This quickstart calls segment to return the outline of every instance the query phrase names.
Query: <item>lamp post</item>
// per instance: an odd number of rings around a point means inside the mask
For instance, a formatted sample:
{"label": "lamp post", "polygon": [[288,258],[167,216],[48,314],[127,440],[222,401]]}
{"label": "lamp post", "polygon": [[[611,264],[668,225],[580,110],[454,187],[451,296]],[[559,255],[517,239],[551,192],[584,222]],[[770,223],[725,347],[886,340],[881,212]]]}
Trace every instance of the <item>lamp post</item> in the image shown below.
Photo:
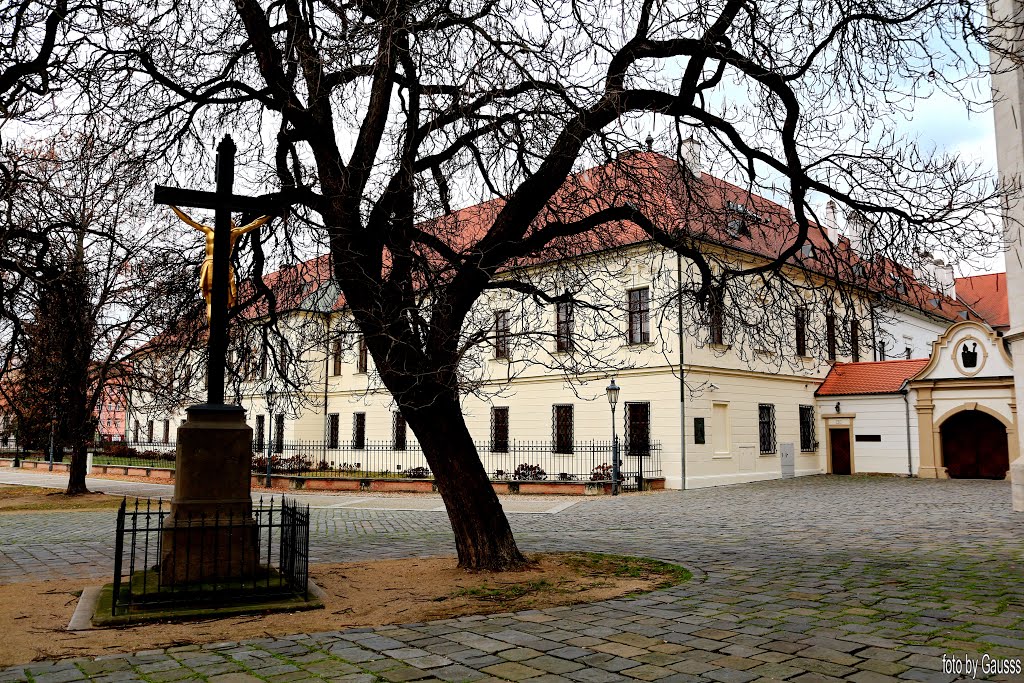
{"label": "lamp post", "polygon": [[269,388],[266,394],[267,404],[268,408],[267,447],[266,488],[271,488],[272,463],[273,445],[273,426],[274,422],[273,417],[273,409],[276,393],[273,388]]}
{"label": "lamp post", "polygon": [[612,466],[612,495],[618,495],[619,491],[619,480],[620,478],[618,445],[615,422],[615,415],[620,389],[616,384],[613,378],[606,389],[606,393],[611,410],[612,418],[612,457],[613,461]]}
{"label": "lamp post", "polygon": [[49,461],[48,470],[52,472],[54,462],[55,452],[54,454],[55,446],[55,430],[57,423],[57,418],[54,412],[51,419],[51,429],[49,449]]}

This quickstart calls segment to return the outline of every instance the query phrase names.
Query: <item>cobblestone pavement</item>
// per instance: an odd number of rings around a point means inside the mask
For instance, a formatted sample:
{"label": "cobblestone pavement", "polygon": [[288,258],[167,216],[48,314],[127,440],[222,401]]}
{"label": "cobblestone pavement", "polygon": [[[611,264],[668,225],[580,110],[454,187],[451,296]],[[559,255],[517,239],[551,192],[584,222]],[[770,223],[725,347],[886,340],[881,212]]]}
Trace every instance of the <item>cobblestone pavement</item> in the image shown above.
{"label": "cobblestone pavement", "polygon": [[[990,666],[1024,658],[1024,515],[1011,513],[1007,482],[914,480],[852,477],[811,477],[703,490],[587,499],[557,514],[509,516],[522,548],[528,551],[580,549],[638,554],[681,562],[695,572],[692,582],[638,598],[475,618],[184,647],[96,659],[37,663],[0,671],[0,682],[71,683],[75,681],[201,681],[243,683],[254,681],[452,681],[503,680],[606,682],[628,680],[739,683],[770,681],[954,681],[958,676],[941,672],[946,652]],[[444,513],[330,509],[316,510],[312,544],[316,560],[327,561],[450,553],[454,549]],[[106,574],[95,558],[109,558],[103,517],[106,513],[0,516],[0,581],[12,581],[20,568],[10,554],[43,545],[54,555],[48,562],[80,556],[80,565],[62,567],[69,575]],[[987,678],[1024,681],[1024,675],[996,675]]]}

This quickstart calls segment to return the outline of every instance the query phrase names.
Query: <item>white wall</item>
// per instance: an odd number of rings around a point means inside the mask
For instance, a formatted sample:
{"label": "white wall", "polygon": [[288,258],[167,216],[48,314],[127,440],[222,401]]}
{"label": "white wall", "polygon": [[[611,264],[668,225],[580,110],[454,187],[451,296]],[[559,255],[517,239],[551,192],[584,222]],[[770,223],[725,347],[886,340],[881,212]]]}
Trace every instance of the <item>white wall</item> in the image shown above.
{"label": "white wall", "polygon": [[[854,416],[852,421],[853,437],[852,449],[853,469],[855,473],[886,473],[908,475],[907,410],[902,395],[880,395],[823,397],[819,399],[819,409],[825,415],[833,413],[836,402],[840,402],[842,414]],[[916,391],[911,390],[909,395],[910,453],[913,474],[917,475],[919,464],[919,447],[917,417],[915,407]],[[882,441],[857,441],[856,436],[879,435]]]}

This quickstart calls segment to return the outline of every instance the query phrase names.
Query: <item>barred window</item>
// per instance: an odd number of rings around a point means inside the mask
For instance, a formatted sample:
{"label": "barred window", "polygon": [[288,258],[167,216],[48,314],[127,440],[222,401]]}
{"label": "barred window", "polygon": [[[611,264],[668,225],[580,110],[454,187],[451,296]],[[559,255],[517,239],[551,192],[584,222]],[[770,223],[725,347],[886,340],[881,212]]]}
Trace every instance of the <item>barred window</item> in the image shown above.
{"label": "barred window", "polygon": [[573,405],[555,405],[553,408],[553,452],[563,454],[573,454],[574,429],[573,420]]}
{"label": "barred window", "polygon": [[795,348],[797,356],[806,356],[807,347],[806,344],[806,308],[801,306],[796,309],[795,316]]}
{"label": "barred window", "polygon": [[259,376],[260,379],[266,379],[268,375],[268,352],[266,347],[264,347],[260,355]]}
{"label": "barred window", "polygon": [[339,447],[340,433],[340,415],[336,413],[328,415],[328,448],[335,449]]}
{"label": "barred window", "polygon": [[830,312],[826,317],[825,323],[826,325],[826,347],[827,359],[832,361],[836,360],[836,339],[835,318],[834,314]]}
{"label": "barred window", "polygon": [[495,312],[494,341],[494,357],[497,359],[505,359],[509,358],[510,335],[509,310],[500,310]]}
{"label": "barred window", "polygon": [[570,352],[573,348],[572,334],[573,320],[573,308],[571,302],[560,302],[556,304],[556,350],[559,352]]}
{"label": "barred window", "polygon": [[360,450],[365,449],[366,441],[365,437],[366,425],[366,417],[365,413],[354,413],[353,418],[353,428],[352,445],[353,449]]}
{"label": "barred window", "polygon": [[491,452],[507,453],[509,450],[509,407],[491,407]]}
{"label": "barred window", "polygon": [[147,442],[152,444],[154,436],[154,420],[148,420],[147,425]]}
{"label": "barred window", "polygon": [[628,344],[635,344],[648,343],[650,339],[649,326],[649,288],[641,288],[628,291]]}
{"label": "barred window", "polygon": [[851,358],[853,362],[859,362],[860,358],[859,323],[857,319],[851,320],[850,331]]}
{"label": "barred window", "polygon": [[265,415],[256,415],[255,422],[254,448],[258,453],[262,452],[265,446]]}
{"label": "barred window", "polygon": [[720,345],[724,344],[724,292],[720,289],[714,289],[708,299],[709,329],[709,337],[710,343]]}
{"label": "barred window", "polygon": [[138,442],[140,435],[140,429],[141,425],[139,420],[135,420],[134,424],[133,437],[133,441]]}
{"label": "barred window", "polygon": [[758,408],[759,412],[759,435],[760,453],[765,454],[776,453],[775,405],[771,404],[759,404]]}
{"label": "barred window", "polygon": [[626,402],[625,407],[625,414],[626,422],[625,426],[626,444],[626,450],[629,455],[649,455],[650,449],[650,402]]}
{"label": "barred window", "polygon": [[280,454],[284,453],[284,441],[285,419],[285,415],[277,415],[275,419],[276,419],[274,439],[275,440],[274,447],[274,452]]}
{"label": "barred window", "polygon": [[394,450],[398,451],[402,451],[406,450],[407,444],[407,428],[406,421],[401,412],[397,411],[393,413],[393,440]]}
{"label": "barred window", "polygon": [[342,372],[342,344],[340,340],[334,340],[332,343],[331,362],[332,360],[332,376],[340,376]]}
{"label": "barred window", "polygon": [[367,373],[368,362],[368,358],[366,342],[364,336],[360,335],[357,344],[358,357],[357,360],[357,373],[363,374]]}
{"label": "barred window", "polygon": [[808,405],[799,405],[799,418],[800,448],[802,452],[814,452],[817,448],[817,444],[815,439],[814,406]]}
{"label": "barred window", "polygon": [[170,441],[170,420],[166,418],[163,422],[163,429],[162,442],[167,445]]}

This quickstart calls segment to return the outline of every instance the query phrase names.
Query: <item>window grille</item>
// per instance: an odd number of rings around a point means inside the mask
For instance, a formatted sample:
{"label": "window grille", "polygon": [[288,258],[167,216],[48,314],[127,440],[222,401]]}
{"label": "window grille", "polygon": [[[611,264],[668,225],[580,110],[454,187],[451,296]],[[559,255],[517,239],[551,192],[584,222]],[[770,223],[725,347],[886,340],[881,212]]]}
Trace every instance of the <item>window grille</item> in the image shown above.
{"label": "window grille", "polygon": [[573,405],[555,405],[553,408],[553,434],[552,443],[554,452],[562,454],[573,454]]}
{"label": "window grille", "polygon": [[801,405],[799,408],[799,422],[800,444],[801,452],[812,452],[817,450],[817,444],[815,437],[814,406],[808,405]]}
{"label": "window grille", "polygon": [[699,417],[701,418],[694,418],[693,425],[694,443],[697,445],[702,445],[706,443],[706,439],[705,418]]}
{"label": "window grille", "polygon": [[353,418],[353,430],[352,445],[353,449],[360,450],[365,449],[366,443],[366,417],[365,413],[354,413]]}
{"label": "window grille", "polygon": [[625,427],[626,447],[628,455],[647,455],[650,451],[650,403],[644,402],[626,402],[625,407]]}
{"label": "window grille", "polygon": [[255,450],[260,453],[262,452],[265,447],[265,415],[257,415],[255,419],[256,422],[255,427]]}
{"label": "window grille", "polygon": [[394,450],[399,451],[405,451],[407,446],[407,427],[405,419],[401,412],[397,411],[393,413],[393,442]]}
{"label": "window grille", "polygon": [[714,289],[711,294],[708,301],[710,343],[720,345],[724,344],[724,292],[720,289]]}
{"label": "window grille", "polygon": [[133,434],[133,441],[139,442],[140,430],[141,425],[139,420],[135,420]]}
{"label": "window grille", "polygon": [[853,362],[859,362],[860,358],[859,326],[858,319],[851,320],[850,331],[851,358]]}
{"label": "window grille", "polygon": [[509,407],[491,407],[491,452],[507,453],[509,450]]}
{"label": "window grille", "polygon": [[559,352],[570,352],[573,348],[572,336],[573,318],[573,308],[571,302],[560,302],[556,304],[556,350]]}
{"label": "window grille", "polygon": [[275,419],[276,419],[274,439],[274,452],[279,454],[284,452],[284,441],[285,419],[285,415],[277,415]]}
{"label": "window grille", "polygon": [[328,415],[328,448],[335,449],[339,447],[340,433],[340,415],[336,413]]}
{"label": "window grille", "polygon": [[765,454],[776,453],[776,440],[775,407],[773,404],[759,404],[758,408],[759,412],[759,435],[760,453]]}
{"label": "window grille", "polygon": [[826,317],[826,350],[828,360],[836,360],[836,340],[835,317],[833,313],[829,313]]}
{"label": "window grille", "polygon": [[147,420],[147,443],[152,443],[154,435],[154,420]]}
{"label": "window grille", "polygon": [[166,444],[170,442],[170,422],[168,418],[163,421],[163,428],[162,443]]}
{"label": "window grille", "polygon": [[797,307],[795,315],[795,348],[797,356],[807,356],[806,337],[806,308],[802,307]]}
{"label": "window grille", "polygon": [[342,345],[340,340],[335,340],[332,344],[332,376],[340,376],[342,372]]}
{"label": "window grille", "polygon": [[505,359],[509,358],[509,339],[510,335],[509,314],[509,310],[500,310],[495,313],[494,357],[497,359]]}
{"label": "window grille", "polygon": [[367,348],[364,336],[360,336],[357,345],[358,356],[357,361],[357,373],[365,374],[367,371],[368,363],[367,352]]}
{"label": "window grille", "polygon": [[268,374],[268,353],[266,348],[264,347],[260,357],[259,374],[260,379],[266,379]]}
{"label": "window grille", "polygon": [[638,344],[650,342],[649,321],[649,288],[641,288],[628,291],[628,322],[629,326],[628,339],[628,344]]}

